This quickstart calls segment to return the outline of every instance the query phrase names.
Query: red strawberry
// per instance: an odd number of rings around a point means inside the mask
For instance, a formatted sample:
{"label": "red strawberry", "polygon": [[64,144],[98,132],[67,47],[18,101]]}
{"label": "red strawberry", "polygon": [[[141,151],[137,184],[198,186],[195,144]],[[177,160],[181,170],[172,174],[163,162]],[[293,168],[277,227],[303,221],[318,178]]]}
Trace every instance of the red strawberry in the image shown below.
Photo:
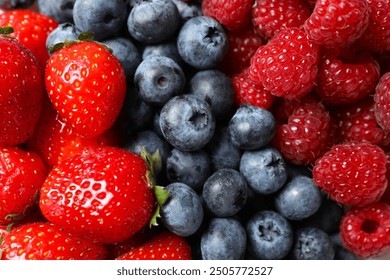
{"label": "red strawberry", "polygon": [[116,258],[118,260],[191,260],[191,249],[189,245],[187,240],[183,237],[177,235],[169,231],[164,231],[157,234],[148,241],[142,245],[133,249],[126,253]]}
{"label": "red strawberry", "polygon": [[75,133],[71,127],[62,121],[48,99],[45,105],[40,118],[32,136],[26,143],[28,149],[36,152],[44,161],[50,169],[64,159],[71,157],[78,153],[82,152],[85,148],[105,145],[112,146],[116,146],[120,144],[119,132],[117,132],[117,127],[113,127],[103,133],[102,134],[92,138],[85,138]]}
{"label": "red strawberry", "polygon": [[364,32],[369,22],[369,6],[366,0],[318,0],[315,5],[314,9],[309,18],[305,21],[304,26],[305,31],[312,40],[318,44],[330,48],[348,46],[355,42]]}
{"label": "red strawberry", "polygon": [[40,66],[44,68],[49,57],[46,45],[46,40],[51,31],[55,29],[59,24],[53,19],[43,14],[29,10],[11,10],[0,14],[0,26],[9,26],[14,27],[15,33],[9,35],[16,38],[33,53],[40,63]]}
{"label": "red strawberry", "polygon": [[252,79],[263,84],[264,88],[276,96],[288,99],[298,99],[304,96],[310,92],[314,86],[317,75],[317,66],[319,58],[319,48],[316,44],[312,43],[303,30],[296,28],[286,28],[281,31],[270,40],[266,45],[260,46],[252,58],[249,70]]}
{"label": "red strawberry", "polygon": [[28,49],[14,39],[3,37],[1,35],[13,30],[0,29],[0,105],[1,109],[0,114],[0,147],[5,146],[16,146],[26,141],[32,134],[41,112],[42,104],[42,99],[44,95],[44,85],[42,77],[42,72],[37,61]]}
{"label": "red strawberry", "polygon": [[359,256],[365,258],[377,257],[387,253],[390,251],[390,206],[387,204],[379,202],[375,202],[364,207],[354,207],[348,210],[341,221],[340,228],[340,236],[346,249],[347,249]]}
{"label": "red strawberry", "polygon": [[119,60],[103,46],[95,42],[89,42],[76,42],[65,46],[53,54],[48,62],[45,75],[47,92],[54,107],[64,122],[75,130],[75,132],[86,138],[90,138],[98,136],[107,130],[113,125],[121,110],[126,94],[126,80],[123,68]]}
{"label": "red strawberry", "polygon": [[379,146],[366,142],[345,142],[334,146],[320,158],[316,161],[313,170],[313,179],[319,188],[327,192],[332,199],[342,204],[354,206],[364,206],[377,201],[380,199],[387,187],[388,182],[386,176],[386,156],[383,150]]}
{"label": "red strawberry", "polygon": [[27,207],[32,206],[36,195],[44,181],[47,175],[47,170],[42,160],[34,152],[28,152],[16,147],[12,147],[8,148],[0,148],[0,187],[0,224],[7,224],[23,217]]}
{"label": "red strawberry", "polygon": [[105,259],[108,255],[107,250],[104,245],[92,241],[72,234],[51,223],[41,222],[29,223],[14,227],[4,238],[0,246],[3,260],[98,260]]}
{"label": "red strawberry", "polygon": [[50,221],[75,233],[106,243],[115,243],[124,241],[143,228],[151,219],[157,203],[154,194],[153,182],[149,166],[143,158],[126,150],[112,147],[95,147],[62,161],[51,170],[41,189],[40,198],[40,208],[45,217]]}
{"label": "red strawberry", "polygon": [[215,18],[217,20],[229,30],[239,30],[245,27],[249,24],[250,20],[250,14],[252,6],[254,0],[238,0],[234,1],[228,0],[202,0],[202,9],[203,15]]}

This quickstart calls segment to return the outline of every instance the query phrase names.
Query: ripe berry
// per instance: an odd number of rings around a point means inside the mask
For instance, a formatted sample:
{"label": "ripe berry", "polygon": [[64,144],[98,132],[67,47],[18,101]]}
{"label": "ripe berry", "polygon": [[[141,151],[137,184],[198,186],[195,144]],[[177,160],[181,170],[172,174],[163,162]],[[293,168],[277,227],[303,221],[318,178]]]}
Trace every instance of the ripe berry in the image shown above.
{"label": "ripe berry", "polygon": [[298,28],[288,28],[281,31],[276,35],[264,46],[260,46],[251,60],[251,64],[249,70],[252,79],[263,84],[264,88],[269,91],[274,95],[288,99],[298,99],[309,93],[313,87],[317,76],[317,65],[319,57],[318,46],[311,41],[307,36],[304,31]]}
{"label": "ripe berry", "polygon": [[340,236],[345,247],[357,255],[364,258],[369,258],[377,256],[390,251],[390,206],[384,203],[376,202],[363,207],[354,207],[347,211],[342,220],[340,226]]}
{"label": "ripe berry", "polygon": [[358,39],[363,33],[369,22],[369,7],[366,0],[318,0],[315,5],[313,12],[303,25],[305,31],[312,40],[318,44],[329,48],[340,47],[350,45]]}
{"label": "ripe berry", "polygon": [[374,99],[375,105],[374,110],[375,108],[375,115],[377,119],[378,124],[385,130],[390,130],[390,72],[383,75],[378,82],[375,89]]}
{"label": "ripe berry", "polygon": [[313,180],[321,189],[327,192],[332,199],[342,204],[356,206],[364,206],[379,200],[383,194],[387,186],[386,171],[386,156],[383,150],[377,146],[367,142],[346,142],[334,146],[320,158],[316,161],[313,170]]}

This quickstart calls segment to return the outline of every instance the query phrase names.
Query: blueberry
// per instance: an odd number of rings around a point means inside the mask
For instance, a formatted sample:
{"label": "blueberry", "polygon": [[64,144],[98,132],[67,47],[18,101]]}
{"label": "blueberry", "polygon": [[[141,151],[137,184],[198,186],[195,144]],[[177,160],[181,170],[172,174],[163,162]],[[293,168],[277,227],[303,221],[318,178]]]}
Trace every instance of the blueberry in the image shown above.
{"label": "blueberry", "polygon": [[286,162],[287,166],[288,177],[291,178],[295,177],[300,175],[305,176],[312,178],[312,173],[310,169],[307,166],[303,165],[297,165],[290,162]]}
{"label": "blueberry", "polygon": [[93,32],[94,36],[94,39],[99,41],[111,37],[120,31],[125,23],[128,15],[128,10],[127,1],[123,0],[76,0],[73,10],[73,19],[76,26],[83,31]]}
{"label": "blueberry", "polygon": [[295,239],[292,253],[294,259],[301,260],[330,260],[334,259],[335,254],[335,250],[334,245],[330,237],[327,233],[320,229],[313,227],[304,227],[297,229],[295,235]]}
{"label": "blueberry", "polygon": [[140,51],[138,49],[135,45],[131,40],[124,37],[114,37],[101,42],[108,46],[112,49],[112,53],[116,56],[121,63],[124,69],[126,75],[127,81],[133,82],[134,76],[136,69],[142,60]]}
{"label": "blueberry", "polygon": [[229,112],[233,111],[235,91],[229,77],[221,71],[213,69],[208,70],[202,70],[197,72],[192,78],[189,83],[189,91],[194,94],[198,96],[204,100],[210,105],[217,120],[221,120],[229,116]]}
{"label": "blueberry", "polygon": [[243,151],[231,143],[230,137],[225,126],[221,127],[218,127],[211,141],[207,145],[206,147],[211,159],[211,166],[213,171],[224,168],[229,168],[238,170],[241,157]]}
{"label": "blueberry", "polygon": [[212,138],[215,130],[216,123],[215,118],[209,105],[198,97],[191,94],[187,94],[174,97],[167,102],[162,109],[160,115],[160,125],[164,138],[173,146],[178,149],[186,151],[195,151],[203,148]]}
{"label": "blueberry", "polygon": [[278,260],[286,257],[292,248],[294,237],[293,230],[289,222],[282,216],[276,212],[271,210],[263,210],[257,212],[248,219],[246,226],[246,230],[248,238],[248,253],[256,259]]}
{"label": "blueberry", "polygon": [[172,0],[172,2],[177,6],[181,19],[182,24],[191,18],[198,16],[202,16],[203,14],[202,10],[200,5],[194,4],[189,2],[185,2],[181,0]]}
{"label": "blueberry", "polygon": [[280,153],[277,149],[271,147],[267,147],[259,150],[244,151],[241,157],[239,169],[246,179],[249,185],[256,193],[263,194],[269,194],[274,193],[283,187],[287,180],[287,170],[285,161]]}
{"label": "blueberry", "polygon": [[186,184],[193,188],[194,190],[199,191],[202,189],[204,183],[210,175],[210,160],[208,155],[203,149],[191,152],[183,151],[173,148],[169,154],[166,161],[166,175],[167,179],[171,182],[181,182]]}
{"label": "blueberry", "polygon": [[176,6],[171,0],[144,0],[142,1],[137,1],[131,10],[127,21],[127,25],[130,35],[138,41],[147,44],[151,44],[161,42],[173,36],[180,24],[180,15]]}
{"label": "blueberry", "polygon": [[201,254],[203,260],[239,260],[244,258],[246,245],[246,233],[244,228],[241,223],[233,218],[212,218],[201,237]]}
{"label": "blueberry", "polygon": [[68,23],[62,23],[58,25],[55,29],[50,32],[46,40],[46,46],[48,49],[59,43],[63,43],[66,40],[77,40],[79,35],[81,32],[74,24],[70,23],[66,22]]}
{"label": "blueberry", "polygon": [[0,2],[0,8],[6,10],[21,9],[25,9],[31,6],[34,2],[34,0],[3,0],[1,1]]}
{"label": "blueberry", "polygon": [[[39,0],[37,1],[39,12],[48,16],[52,18],[58,22],[59,23],[73,23],[73,10],[76,0]],[[32,2],[34,1],[29,1]]]}
{"label": "blueberry", "polygon": [[168,57],[174,60],[177,64],[182,65],[183,61],[181,58],[180,54],[178,52],[176,42],[175,40],[168,40],[170,41],[159,42],[161,43],[153,44],[145,45],[145,46],[142,53],[142,59],[145,59],[150,56],[163,56]]}
{"label": "blueberry", "polygon": [[185,184],[177,182],[168,185],[164,188],[169,191],[169,198],[162,206],[160,211],[162,223],[167,229],[180,236],[189,236],[194,234],[200,227],[203,220],[204,214],[201,201],[198,194],[190,187]]}
{"label": "blueberry", "polygon": [[322,200],[322,195],[320,189],[314,183],[312,179],[308,177],[304,176],[296,176],[289,180],[275,196],[275,207],[278,212],[286,218],[290,220],[301,220],[306,218],[314,214],[319,208],[321,204]]}
{"label": "blueberry", "polygon": [[163,105],[174,96],[181,94],[184,88],[186,81],[184,73],[182,69],[173,59],[162,56],[149,56],[143,60],[137,68],[134,77],[134,82],[139,91],[140,96],[144,101],[160,107]]}
{"label": "blueberry", "polygon": [[186,21],[182,26],[179,32],[177,40],[178,51],[185,62],[197,69],[208,69],[215,68],[223,59],[228,49],[228,39],[222,25],[216,20],[210,17],[204,16],[197,16]]}
{"label": "blueberry", "polygon": [[232,143],[241,149],[250,150],[258,149],[266,146],[272,139],[276,131],[276,122],[272,113],[265,109],[247,104],[243,104],[238,108],[228,124],[228,130]]}
{"label": "blueberry", "polygon": [[208,178],[204,184],[202,192],[202,198],[207,209],[216,217],[229,217],[235,215],[245,206],[248,196],[248,188],[246,180],[241,173],[233,169],[219,169]]}

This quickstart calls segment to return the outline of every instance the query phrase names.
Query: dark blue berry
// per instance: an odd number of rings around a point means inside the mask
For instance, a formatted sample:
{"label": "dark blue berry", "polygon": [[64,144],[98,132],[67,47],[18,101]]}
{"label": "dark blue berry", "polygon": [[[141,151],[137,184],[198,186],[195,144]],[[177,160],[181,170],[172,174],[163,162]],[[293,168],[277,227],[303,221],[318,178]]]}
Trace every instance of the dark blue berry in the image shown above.
{"label": "dark blue berry", "polygon": [[160,115],[160,127],[165,139],[173,146],[178,149],[186,151],[195,151],[203,148],[212,138],[215,130],[216,122],[210,106],[207,103],[196,96],[191,94],[187,94],[174,97],[167,102],[162,109]]}
{"label": "dark blue berry", "polygon": [[150,56],[163,56],[168,57],[174,60],[177,64],[181,65],[183,64],[183,60],[182,60],[180,55],[178,52],[176,42],[175,40],[168,40],[170,41],[165,41],[160,43],[154,44],[150,44],[145,46],[142,53],[142,59],[145,59]]}
{"label": "dark blue berry", "polygon": [[1,1],[0,2],[0,8],[6,10],[21,9],[25,9],[31,6],[34,2],[34,0],[3,0]]}
{"label": "dark blue berry", "polygon": [[272,113],[265,109],[248,104],[244,104],[238,108],[228,124],[228,130],[232,143],[241,149],[250,150],[258,149],[266,146],[272,139],[276,131],[276,122]]}
{"label": "dark blue berry", "polygon": [[249,185],[256,193],[263,194],[269,194],[274,193],[283,187],[287,180],[287,170],[285,161],[280,152],[276,149],[271,147],[267,147],[259,150],[245,151],[244,152],[241,157],[239,169],[246,179]]}
{"label": "dark blue berry", "polygon": [[235,91],[229,77],[221,71],[213,69],[208,70],[202,70],[197,72],[191,79],[189,83],[189,92],[193,94],[198,96],[204,100],[210,105],[217,120],[225,119],[229,117],[229,112],[233,112],[233,108]]}
{"label": "dark blue berry", "polygon": [[125,23],[128,16],[128,8],[127,1],[123,0],[85,0],[81,1],[76,1],[73,8],[73,19],[76,26],[81,30],[85,32],[92,32],[94,35],[94,39],[99,41],[113,36],[120,31]]}
{"label": "dark blue berry", "polygon": [[222,25],[216,20],[210,17],[204,16],[197,16],[186,21],[181,28],[178,35],[177,42],[178,50],[184,61],[193,67],[199,69],[209,69],[214,68],[223,60],[228,48],[228,39]]}
{"label": "dark blue berry", "polygon": [[244,228],[239,221],[233,218],[212,218],[201,237],[201,255],[203,260],[239,260],[244,258],[246,245],[246,233]]}
{"label": "dark blue berry", "polygon": [[130,35],[138,41],[147,44],[151,44],[161,42],[173,36],[180,25],[180,15],[176,6],[171,0],[144,0],[142,1],[137,1],[131,10],[127,21],[127,25]]}
{"label": "dark blue berry", "polygon": [[103,41],[103,43],[110,47],[112,49],[112,53],[116,56],[121,63],[124,69],[126,77],[128,82],[133,82],[134,76],[136,69],[142,60],[140,51],[138,49],[132,41],[124,37],[114,37]]}
{"label": "dark blue berry", "polygon": [[[37,1],[39,12],[48,16],[52,18],[58,22],[59,23],[73,23],[73,10],[76,0],[39,0]],[[29,1],[32,2],[34,1]]]}
{"label": "dark blue berry", "polygon": [[256,259],[278,260],[286,257],[292,248],[294,237],[293,230],[289,222],[282,216],[276,212],[271,210],[264,210],[258,212],[251,216],[247,222],[246,229],[248,240],[248,251],[250,255]]}
{"label": "dark blue berry", "polygon": [[204,204],[209,211],[216,217],[229,217],[238,213],[246,204],[248,196],[248,188],[247,183],[243,175],[239,172],[233,169],[219,169],[208,178],[204,184],[202,192],[202,196]]}
{"label": "dark blue berry", "polygon": [[166,175],[167,179],[171,182],[181,182],[186,184],[193,188],[194,190],[199,191],[202,189],[204,183],[210,175],[210,159],[208,154],[203,150],[199,150],[191,152],[183,151],[176,149],[172,149],[167,158],[166,163]]}
{"label": "dark blue berry", "polygon": [[183,23],[190,19],[191,18],[198,16],[202,16],[203,14],[202,10],[200,5],[194,4],[189,2],[185,2],[181,0],[172,0],[172,2],[176,4],[177,7],[181,18],[181,22]]}
{"label": "dark blue berry", "polygon": [[189,236],[194,234],[200,227],[202,223],[204,215],[202,204],[198,194],[190,187],[185,184],[177,182],[168,185],[164,188],[169,191],[169,196],[167,201],[161,206],[161,210],[160,212],[163,225],[169,230],[180,236]]}
{"label": "dark blue berry", "polygon": [[49,48],[59,43],[63,43],[66,40],[77,40],[81,32],[74,24],[70,23],[60,23],[55,29],[50,32],[46,40],[46,47]]}
{"label": "dark blue berry", "polygon": [[213,171],[224,168],[229,168],[238,170],[241,157],[242,153],[242,150],[232,144],[231,140],[226,127],[218,127],[212,139],[206,147],[211,159],[211,166]]}
{"label": "dark blue berry", "polygon": [[298,229],[295,234],[295,239],[292,253],[294,259],[301,260],[330,260],[334,259],[335,254],[335,250],[334,245],[329,235],[324,231],[320,229],[313,227],[304,227]]}
{"label": "dark blue berry", "polygon": [[275,207],[278,212],[286,218],[290,220],[301,220],[307,218],[315,213],[319,208],[321,204],[322,200],[322,195],[320,189],[314,183],[312,179],[308,177],[304,176],[296,176],[289,180],[275,196]]}
{"label": "dark blue berry", "polygon": [[154,105],[161,106],[173,97],[182,93],[186,81],[184,73],[181,67],[171,58],[162,56],[149,56],[140,63],[135,72],[134,77],[134,82],[139,91],[140,96],[144,101]]}

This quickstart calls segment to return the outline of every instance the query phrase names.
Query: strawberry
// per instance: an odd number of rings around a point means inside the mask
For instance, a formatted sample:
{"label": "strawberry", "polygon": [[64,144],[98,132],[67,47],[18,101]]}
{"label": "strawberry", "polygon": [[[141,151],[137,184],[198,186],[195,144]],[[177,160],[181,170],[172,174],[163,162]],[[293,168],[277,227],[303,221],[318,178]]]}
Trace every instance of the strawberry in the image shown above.
{"label": "strawberry", "polygon": [[129,251],[116,258],[116,260],[191,260],[191,250],[190,246],[185,238],[177,235],[169,231],[163,231],[158,233],[148,241],[144,243],[144,244]]}
{"label": "strawberry", "polygon": [[106,131],[113,125],[117,118],[123,105],[126,93],[126,80],[124,70],[119,60],[101,44],[91,41],[76,41],[65,45],[60,49],[53,53],[47,65],[45,74],[46,88],[51,101],[62,120],[82,136],[88,138],[96,137]]}
{"label": "strawberry", "polygon": [[31,50],[31,51],[38,60],[42,68],[44,68],[49,57],[46,47],[46,40],[51,31],[53,31],[59,24],[53,19],[43,14],[29,10],[11,10],[0,14],[0,26],[9,26],[13,27],[15,31],[11,36],[18,39],[24,46]]}
{"label": "strawberry", "polygon": [[31,138],[26,143],[28,149],[36,152],[42,159],[50,169],[64,159],[71,157],[88,147],[105,145],[114,146],[119,145],[120,141],[119,133],[117,127],[110,128],[109,130],[98,136],[91,138],[85,138],[75,133],[73,129],[63,121],[61,119],[51,104],[49,99],[47,100],[37,125]]}
{"label": "strawberry", "polygon": [[105,259],[108,255],[106,247],[103,245],[70,233],[53,224],[45,222],[39,222],[35,223],[29,223],[14,227],[3,238],[0,248],[2,260],[94,260]]}
{"label": "strawberry", "polygon": [[36,195],[47,175],[47,170],[43,162],[38,155],[32,152],[28,152],[16,147],[12,147],[8,148],[0,148],[0,187],[0,224],[7,224],[23,217],[27,207],[32,206]]}
{"label": "strawberry", "polygon": [[62,161],[51,170],[41,189],[40,198],[40,208],[44,216],[50,221],[75,233],[106,243],[115,243],[124,241],[143,228],[153,217],[153,213],[157,205],[157,201],[153,191],[160,188],[154,187],[151,170],[146,161],[141,156],[120,148],[104,146],[100,147],[94,147],[72,157]]}
{"label": "strawberry", "polygon": [[42,106],[42,99],[44,95],[44,85],[42,77],[42,72],[37,61],[28,49],[27,49],[18,41],[9,37],[1,36],[1,34],[8,34],[14,30],[3,28],[0,31],[0,107],[2,108],[0,112],[0,146],[16,146],[26,141],[32,134],[39,117]]}

